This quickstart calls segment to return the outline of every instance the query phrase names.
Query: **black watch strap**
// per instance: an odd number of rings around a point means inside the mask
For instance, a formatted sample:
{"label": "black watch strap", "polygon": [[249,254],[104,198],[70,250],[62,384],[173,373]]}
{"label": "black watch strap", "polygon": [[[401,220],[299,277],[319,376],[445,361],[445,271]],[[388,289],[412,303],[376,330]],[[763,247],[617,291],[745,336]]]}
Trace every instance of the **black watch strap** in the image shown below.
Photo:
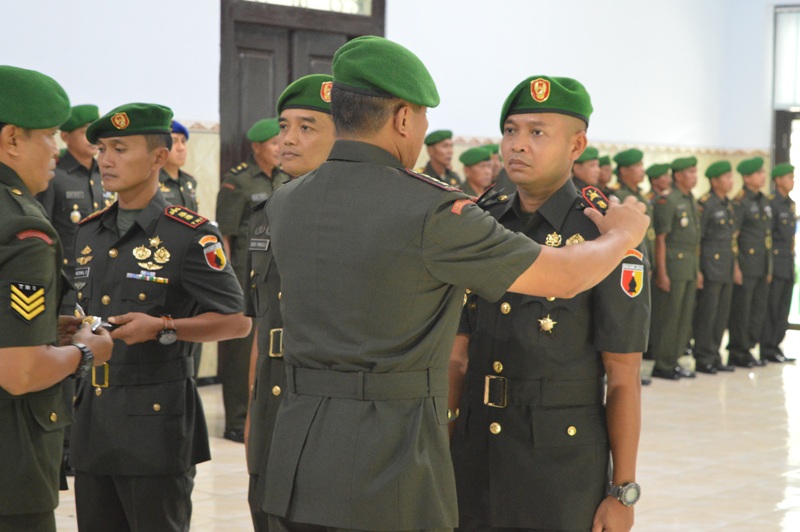
{"label": "black watch strap", "polygon": [[73,343],[70,345],[77,347],[81,352],[81,359],[77,368],[73,375],[76,377],[81,378],[87,376],[94,364],[94,355],[90,348],[84,344],[80,343]]}

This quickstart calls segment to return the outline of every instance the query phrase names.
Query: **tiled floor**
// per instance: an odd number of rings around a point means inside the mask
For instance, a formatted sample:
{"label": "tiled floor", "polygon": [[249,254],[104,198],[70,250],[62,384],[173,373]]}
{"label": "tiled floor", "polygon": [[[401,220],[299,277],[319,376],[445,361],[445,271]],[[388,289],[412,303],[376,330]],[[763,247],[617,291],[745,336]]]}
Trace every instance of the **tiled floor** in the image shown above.
{"label": "tiled floor", "polygon": [[[794,364],[771,364],[765,367],[714,376],[700,375],[695,379],[674,382],[657,380],[643,390],[643,427],[639,458],[638,480],[643,487],[643,496],[636,508],[636,530],[698,532],[717,530],[751,532],[800,531],[800,365]],[[214,436],[211,440],[213,461],[199,465],[194,494],[193,531],[215,531],[234,532],[251,530],[246,494],[247,480],[243,446]],[[217,435],[223,430],[220,386],[205,386],[201,390],[211,433]],[[76,530],[72,492],[62,492],[61,503],[56,513],[60,531]],[[800,332],[791,331],[783,348],[789,354],[800,355]]]}

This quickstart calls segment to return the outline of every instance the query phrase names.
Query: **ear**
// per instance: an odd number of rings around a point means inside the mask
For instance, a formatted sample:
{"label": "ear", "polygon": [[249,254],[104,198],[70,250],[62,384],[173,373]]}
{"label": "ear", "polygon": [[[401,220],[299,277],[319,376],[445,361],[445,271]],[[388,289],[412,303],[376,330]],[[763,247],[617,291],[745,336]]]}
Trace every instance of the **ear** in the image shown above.
{"label": "ear", "polygon": [[587,136],[585,131],[579,131],[572,135],[572,146],[570,156],[573,162],[578,159],[586,148],[588,144]]}
{"label": "ear", "polygon": [[158,167],[163,167],[166,163],[168,159],[169,155],[169,150],[165,147],[161,147],[155,150],[155,156],[153,162],[154,165]]}
{"label": "ear", "polygon": [[60,137],[64,143],[67,143],[67,140],[69,136],[69,133],[62,131],[60,131]]}
{"label": "ear", "polygon": [[19,151],[19,139],[22,134],[22,130],[18,126],[7,124],[0,129],[0,149],[12,155],[18,155]]}
{"label": "ear", "polygon": [[412,120],[412,110],[409,106],[404,104],[396,111],[393,117],[393,127],[400,135],[405,137],[408,136],[411,128]]}

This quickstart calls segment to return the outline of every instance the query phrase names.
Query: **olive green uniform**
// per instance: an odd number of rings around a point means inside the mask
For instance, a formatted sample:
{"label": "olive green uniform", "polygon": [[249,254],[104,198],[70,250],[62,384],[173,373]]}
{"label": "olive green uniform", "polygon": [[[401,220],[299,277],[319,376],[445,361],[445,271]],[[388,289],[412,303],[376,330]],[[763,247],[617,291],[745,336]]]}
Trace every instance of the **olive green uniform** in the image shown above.
{"label": "olive green uniform", "polygon": [[514,184],[510,179],[505,169],[506,168],[502,168],[498,174],[495,180],[495,190],[507,194],[509,194],[516,190],[516,186]]}
{"label": "olive green uniform", "polygon": [[474,197],[479,197],[480,195],[473,189],[469,183],[465,180],[464,182],[457,186],[460,190],[469,196]]}
{"label": "olive green uniform", "polygon": [[621,202],[627,197],[632,195],[646,205],[646,213],[650,218],[650,224],[644,240],[644,246],[648,259],[654,271],[656,267],[655,262],[655,239],[656,233],[654,227],[654,221],[653,216],[654,210],[653,203],[644,196],[638,188],[635,190],[620,181],[614,193]]}
{"label": "olive green uniform", "polygon": [[178,172],[178,180],[174,179],[162,168],[159,175],[160,191],[169,205],[181,205],[195,212],[198,210],[197,193],[197,182],[194,177],[180,170]]}
{"label": "olive green uniform", "polygon": [[760,352],[762,357],[767,356],[784,355],[780,347],[788,328],[788,323],[795,277],[794,251],[796,224],[796,218],[795,202],[789,197],[776,193],[770,200],[772,215],[772,242],[773,276],[769,291],[767,314],[762,331],[760,345]]}
{"label": "olive green uniform", "polygon": [[[42,208],[12,169],[0,163],[0,209],[3,219],[0,229],[0,276],[4,301],[0,306],[0,347],[19,347],[55,344],[57,340],[57,318],[63,284],[61,272],[63,256],[58,234],[48,220]],[[0,530],[45,531],[55,530],[53,511],[58,504],[58,489],[64,430],[71,418],[60,384],[44,390],[15,396],[0,388]]]}
{"label": "olive green uniform", "polygon": [[738,263],[742,273],[743,285],[734,285],[729,323],[729,363],[740,365],[753,365],[754,359],[750,351],[758,342],[765,318],[769,288],[766,279],[772,272],[771,236],[772,220],[772,211],[767,197],[760,191],[756,193],[744,187],[734,199],[734,209],[736,213],[736,225],[739,232],[737,242],[738,252]]}
{"label": "olive green uniform", "polygon": [[285,185],[275,193],[267,208],[275,259],[280,271],[287,387],[279,408],[272,440],[262,507],[266,512],[300,523],[372,531],[455,527],[457,520],[456,496],[447,429],[448,361],[467,286],[490,302],[498,299],[538,256],[541,247],[522,235],[506,231],[458,190],[405,168],[395,157],[373,145],[352,141],[336,141],[327,162],[314,171]]}
{"label": "olive green uniform", "polygon": [[655,233],[659,235],[666,234],[666,273],[670,281],[670,292],[665,292],[655,286],[652,294],[653,318],[651,334],[651,351],[655,361],[654,369],[664,373],[673,372],[678,366],[678,361],[691,337],[691,326],[695,300],[698,268],[698,250],[700,231],[696,202],[691,193],[683,194],[676,188],[667,195],[659,197],[655,202],[653,210],[653,218]]}
{"label": "olive green uniform", "polygon": [[445,169],[445,174],[441,176],[437,174],[429,160],[424,169],[423,173],[431,177],[433,177],[448,184],[449,185],[454,187],[458,187],[462,182],[462,181],[458,174],[449,169]]}

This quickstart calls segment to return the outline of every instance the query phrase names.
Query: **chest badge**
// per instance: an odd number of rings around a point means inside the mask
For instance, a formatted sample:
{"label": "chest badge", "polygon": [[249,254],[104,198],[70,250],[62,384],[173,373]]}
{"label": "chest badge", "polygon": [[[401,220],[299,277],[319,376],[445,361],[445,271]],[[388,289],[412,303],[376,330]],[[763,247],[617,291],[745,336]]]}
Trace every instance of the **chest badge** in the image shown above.
{"label": "chest badge", "polygon": [[[133,251],[134,257],[139,261],[148,261],[146,262],[138,262],[138,265],[145,270],[152,271],[161,270],[166,263],[170,261],[170,252],[162,245],[163,241],[157,236],[149,239],[149,248],[145,245],[137,246]],[[156,248],[154,251],[150,248]],[[147,260],[152,257],[153,260]]]}
{"label": "chest badge", "polygon": [[551,334],[557,322],[552,319],[549,314],[545,318],[538,319],[540,331],[547,332]]}
{"label": "chest badge", "polygon": [[562,244],[562,239],[561,235],[556,232],[548,234],[545,240],[545,245],[549,247],[558,247]]}
{"label": "chest badge", "polygon": [[81,214],[79,210],[79,206],[77,204],[73,204],[73,209],[70,213],[69,217],[71,222],[77,224],[81,219]]}
{"label": "chest badge", "polygon": [[584,237],[578,233],[576,233],[567,239],[566,244],[567,246],[571,245],[578,244],[585,241]]}
{"label": "chest badge", "polygon": [[76,261],[79,265],[84,266],[90,262],[94,258],[91,254],[92,252],[91,248],[87,245],[79,254],[82,256],[76,257]]}
{"label": "chest badge", "polygon": [[136,259],[140,261],[147,260],[152,255],[152,251],[143,245],[137,247],[133,249],[133,254]]}

